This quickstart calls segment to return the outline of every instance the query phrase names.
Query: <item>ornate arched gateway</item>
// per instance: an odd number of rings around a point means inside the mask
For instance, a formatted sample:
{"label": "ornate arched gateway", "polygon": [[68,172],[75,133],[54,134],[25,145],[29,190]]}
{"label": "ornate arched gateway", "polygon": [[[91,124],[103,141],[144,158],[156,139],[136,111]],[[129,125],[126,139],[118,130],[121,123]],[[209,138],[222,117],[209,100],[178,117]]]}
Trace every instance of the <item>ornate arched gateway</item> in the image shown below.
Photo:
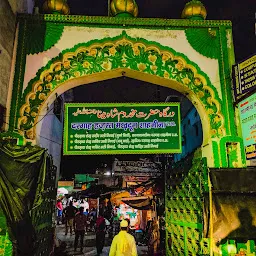
{"label": "ornate arched gateway", "polygon": [[[177,185],[176,190],[167,196],[167,236],[168,255],[197,255],[201,254],[208,255],[212,249],[209,238],[203,236],[203,194],[207,189],[207,167],[245,167],[245,157],[243,151],[242,139],[238,136],[236,126],[232,101],[230,71],[234,58],[231,29],[231,23],[227,21],[188,20],[140,19],[128,17],[98,17],[51,15],[39,15],[29,16],[23,15],[18,17],[18,24],[16,46],[16,56],[13,68],[13,85],[9,95],[9,134],[20,139],[23,143],[28,142],[39,144],[39,138],[41,130],[41,119],[47,112],[48,106],[55,100],[57,95],[77,86],[122,76],[126,76],[175,89],[188,97],[196,108],[201,118],[203,129],[203,144],[201,148],[202,154],[197,155],[191,170],[186,170],[187,177],[183,180],[183,185]],[[173,181],[179,173],[169,177]],[[190,186],[195,188],[190,196]],[[184,194],[189,196],[184,202]],[[172,189],[168,186],[167,191]]]}
{"label": "ornate arched gateway", "polygon": [[[198,110],[202,121],[204,136],[204,141],[203,145],[209,153],[209,145],[214,156],[208,159],[210,165],[215,166],[211,159],[220,164],[221,160],[225,162],[225,156],[219,155],[220,146],[226,146],[219,143],[221,139],[227,136],[232,136],[231,142],[234,142],[235,138],[232,134],[233,110],[229,109],[230,113],[228,115],[227,106],[223,105],[224,99],[220,99],[218,91],[211,81],[208,76],[196,63],[191,61],[184,53],[179,53],[169,47],[161,45],[159,42],[150,41],[142,38],[135,38],[127,35],[126,30],[122,30],[120,34],[114,37],[108,37],[101,39],[94,39],[87,42],[74,45],[72,48],[63,50],[59,55],[53,58],[44,66],[39,69],[34,78],[29,81],[22,95],[22,100],[19,99],[20,108],[18,110],[15,102],[16,119],[10,121],[16,121],[15,127],[17,127],[19,133],[28,140],[36,140],[36,133],[40,133],[40,124],[37,125],[41,117],[46,111],[46,106],[52,103],[56,96],[71,88],[79,85],[112,78],[124,75],[138,79],[165,86],[176,90],[182,93],[188,97]],[[212,81],[215,83],[221,83],[226,84],[226,81]],[[237,138],[240,145],[241,140]],[[14,97],[11,102],[14,104]]]}
{"label": "ornate arched gateway", "polygon": [[216,90],[205,73],[201,71],[197,64],[189,61],[187,57],[180,53],[176,53],[172,48],[162,46],[158,43],[140,39],[130,38],[124,30],[119,36],[112,38],[105,38],[102,40],[94,40],[76,45],[72,49],[68,49],[52,60],[44,67],[38,71],[36,77],[30,81],[25,91],[18,121],[18,129],[24,132],[24,136],[28,139],[35,139],[37,130],[35,125],[39,120],[44,105],[50,102],[51,95],[59,94],[73,87],[86,83],[112,78],[123,75],[131,76],[140,80],[147,80],[154,83],[163,85],[174,89],[185,94],[193,103],[197,107],[203,122],[205,141],[205,145],[210,138],[218,138],[226,135],[223,111],[221,108],[221,101]]}

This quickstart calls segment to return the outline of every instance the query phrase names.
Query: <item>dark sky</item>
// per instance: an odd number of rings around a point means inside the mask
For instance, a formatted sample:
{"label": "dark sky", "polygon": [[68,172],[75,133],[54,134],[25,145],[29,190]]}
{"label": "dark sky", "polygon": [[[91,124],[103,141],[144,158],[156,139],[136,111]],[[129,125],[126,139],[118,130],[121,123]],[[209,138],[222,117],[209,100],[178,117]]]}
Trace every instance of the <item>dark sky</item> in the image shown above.
{"label": "dark sky", "polygon": [[[153,85],[149,85],[148,83],[127,78],[119,78],[87,85],[83,85],[74,89],[75,102],[143,102],[164,101],[168,95],[174,93],[169,89]],[[255,0],[245,0],[241,1],[235,0],[224,0],[220,1],[207,0],[203,1],[208,13],[207,19],[220,20],[231,20],[233,25],[233,32],[236,60],[240,61],[255,53],[256,40],[255,29],[255,21],[256,4]],[[187,1],[183,0],[136,0],[139,7],[139,17],[152,18],[158,18],[179,19],[182,11]],[[110,165],[113,158],[112,156],[67,156],[62,159],[62,173],[64,177],[70,178],[76,173],[92,172],[103,163]],[[107,0],[68,0],[69,5],[71,10],[71,14],[76,15],[101,16],[107,16],[108,10]],[[181,97],[182,114],[184,115],[190,106],[187,102],[186,98]],[[119,158],[128,159],[135,159],[140,156],[119,156]],[[176,95],[181,96],[176,91]]]}

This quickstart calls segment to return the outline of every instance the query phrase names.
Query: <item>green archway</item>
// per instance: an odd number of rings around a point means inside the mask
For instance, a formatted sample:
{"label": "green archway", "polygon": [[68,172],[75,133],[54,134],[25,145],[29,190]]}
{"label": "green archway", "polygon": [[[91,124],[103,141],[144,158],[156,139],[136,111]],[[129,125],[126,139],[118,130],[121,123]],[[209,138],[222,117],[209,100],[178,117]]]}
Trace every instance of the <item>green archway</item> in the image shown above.
{"label": "green archway", "polygon": [[79,85],[120,76],[124,74],[134,78],[169,87],[178,91],[184,94],[190,99],[197,109],[202,120],[204,135],[204,144],[211,138],[219,138],[225,135],[224,119],[221,107],[221,101],[215,88],[211,83],[207,75],[202,72],[198,66],[181,53],[177,53],[171,48],[162,46],[159,43],[147,41],[143,39],[136,39],[129,37],[123,30],[122,34],[114,38],[107,38],[100,40],[93,40],[83,44],[79,44],[70,49],[66,50],[38,71],[36,77],[30,81],[23,95],[23,100],[18,121],[18,128],[27,140],[34,140],[37,132],[36,125],[39,120],[39,113],[42,114],[45,105],[52,102],[56,93],[61,93],[71,88]]}

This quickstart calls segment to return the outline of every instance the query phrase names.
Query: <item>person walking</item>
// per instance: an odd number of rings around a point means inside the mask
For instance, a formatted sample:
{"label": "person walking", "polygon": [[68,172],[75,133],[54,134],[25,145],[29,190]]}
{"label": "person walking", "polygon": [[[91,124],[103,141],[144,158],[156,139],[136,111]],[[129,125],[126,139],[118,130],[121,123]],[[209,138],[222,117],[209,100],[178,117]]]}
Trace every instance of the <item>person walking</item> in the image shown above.
{"label": "person walking", "polygon": [[90,226],[90,231],[95,231],[95,226],[97,218],[97,213],[95,208],[92,208],[90,212],[89,211]]}
{"label": "person walking", "polygon": [[57,225],[60,225],[60,221],[62,220],[63,207],[62,203],[60,199],[58,199],[56,204],[57,212]]}
{"label": "person walking", "polygon": [[101,254],[104,247],[105,241],[105,229],[106,225],[105,224],[105,220],[103,216],[99,215],[96,221],[96,243],[97,255],[99,255]]}
{"label": "person walking", "polygon": [[79,237],[80,239],[80,250],[82,253],[83,249],[83,242],[85,234],[85,230],[87,218],[84,214],[84,208],[82,207],[79,208],[79,213],[75,216],[74,220],[75,226],[75,237],[74,248],[75,252],[77,249],[78,243]]}
{"label": "person walking", "polygon": [[64,212],[65,222],[65,234],[66,236],[68,232],[68,228],[70,228],[70,233],[72,236],[72,232],[74,225],[74,218],[77,212],[77,208],[73,206],[73,204],[71,200],[68,207],[67,205],[66,209],[65,207],[63,214]]}
{"label": "person walking", "polygon": [[120,222],[117,216],[117,214],[114,214],[112,225],[113,228],[112,229],[113,232],[112,237],[113,237],[119,233],[120,229]]}
{"label": "person walking", "polygon": [[128,229],[128,223],[126,220],[122,220],[120,224],[120,231],[114,238],[112,242],[109,254],[109,256],[135,256],[139,255],[137,253],[136,243],[135,240],[133,236],[127,233]]}
{"label": "person walking", "polygon": [[152,230],[150,232],[150,237],[148,247],[148,255],[153,256],[158,255],[158,252],[160,240],[159,228],[158,223],[156,219],[154,219],[152,225]]}

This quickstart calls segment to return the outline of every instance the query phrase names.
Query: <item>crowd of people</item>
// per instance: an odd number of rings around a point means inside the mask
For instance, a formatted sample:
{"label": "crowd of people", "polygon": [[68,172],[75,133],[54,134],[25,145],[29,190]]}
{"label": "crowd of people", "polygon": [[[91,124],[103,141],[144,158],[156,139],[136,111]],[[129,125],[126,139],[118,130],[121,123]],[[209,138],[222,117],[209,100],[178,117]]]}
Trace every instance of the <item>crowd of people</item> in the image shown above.
{"label": "crowd of people", "polygon": [[72,235],[74,228],[74,219],[80,208],[83,208],[83,215],[85,215],[87,220],[86,223],[85,230],[88,231],[94,231],[95,229],[95,225],[97,216],[97,212],[95,208],[91,208],[89,211],[89,204],[83,199],[79,200],[73,199],[72,198],[66,199],[63,204],[63,200],[59,199],[58,198],[56,206],[57,210],[57,225],[61,224],[59,223],[65,224],[66,231],[65,234],[67,235],[69,230],[71,235]]}
{"label": "crowd of people", "polygon": [[[69,199],[65,204],[59,199],[56,204],[57,212],[57,225],[61,223],[65,225],[65,235],[71,235],[75,234],[74,245],[75,252],[79,246],[81,253],[83,250],[83,243],[86,232],[95,232],[96,236],[96,243],[97,255],[101,255],[103,248],[104,249],[106,233],[109,239],[113,239],[109,254],[110,256],[121,255],[127,255],[136,256],[137,254],[136,244],[140,243],[148,246],[148,255],[164,255],[164,241],[163,237],[165,236],[164,226],[165,226],[163,217],[159,218],[158,220],[155,218],[147,222],[147,228],[143,231],[130,228],[130,219],[120,219],[115,213],[111,215],[108,208],[104,210],[100,206],[100,210],[97,215],[97,212],[95,208],[89,209],[88,203],[84,200],[75,200]],[[124,254],[127,249],[130,254]],[[124,253],[120,254],[120,252]]]}

